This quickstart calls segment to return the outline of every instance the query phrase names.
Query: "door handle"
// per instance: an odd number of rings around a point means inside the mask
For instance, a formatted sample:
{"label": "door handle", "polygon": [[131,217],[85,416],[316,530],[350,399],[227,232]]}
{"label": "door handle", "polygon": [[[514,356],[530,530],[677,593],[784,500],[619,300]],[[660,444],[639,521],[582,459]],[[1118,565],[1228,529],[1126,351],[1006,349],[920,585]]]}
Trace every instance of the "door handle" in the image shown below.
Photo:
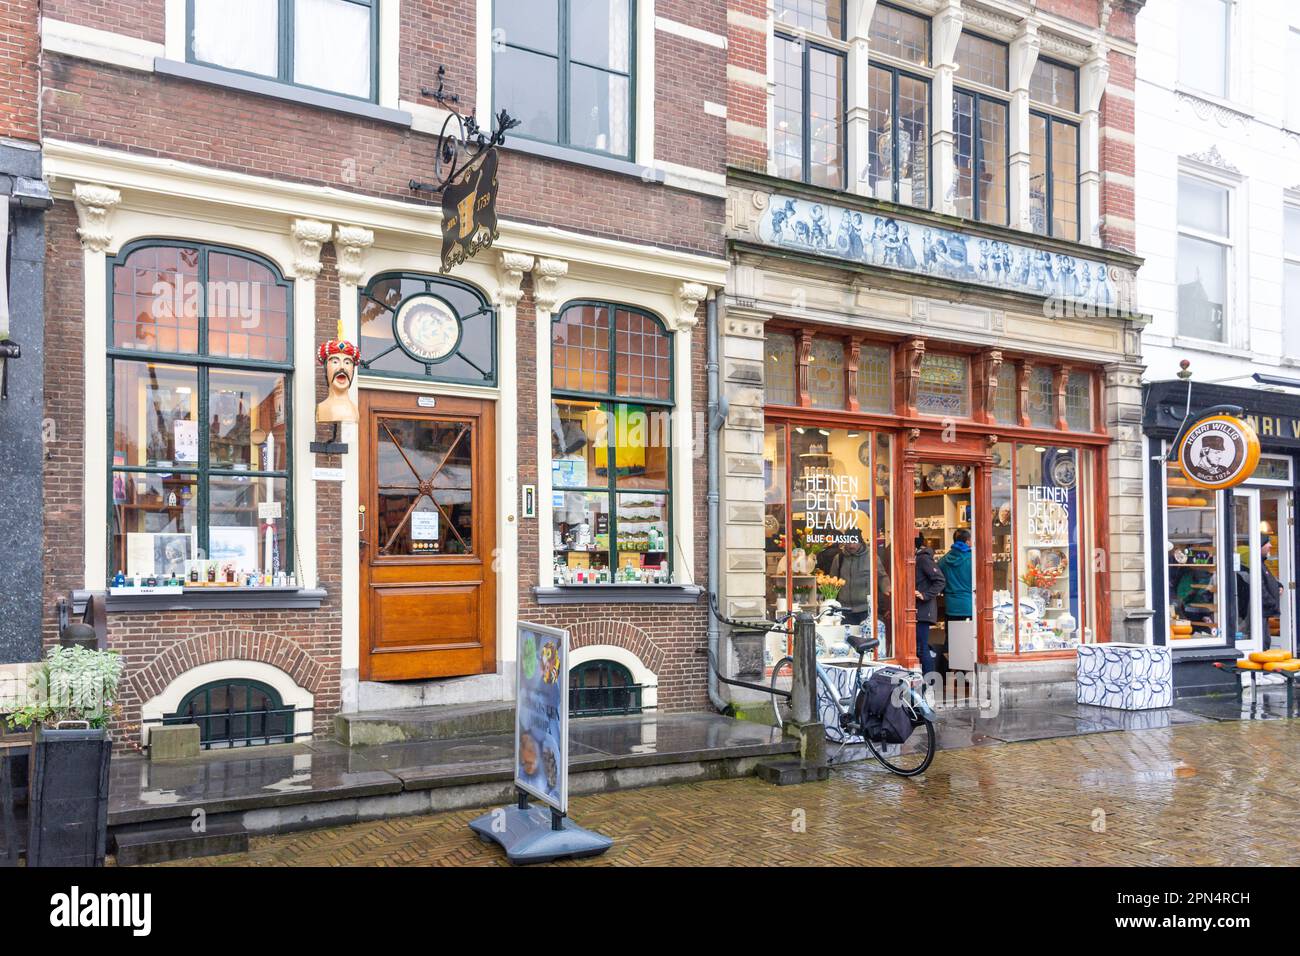
{"label": "door handle", "polygon": [[368,539],[366,533],[366,505],[359,505],[358,510],[358,514],[359,546],[363,548],[368,546]]}

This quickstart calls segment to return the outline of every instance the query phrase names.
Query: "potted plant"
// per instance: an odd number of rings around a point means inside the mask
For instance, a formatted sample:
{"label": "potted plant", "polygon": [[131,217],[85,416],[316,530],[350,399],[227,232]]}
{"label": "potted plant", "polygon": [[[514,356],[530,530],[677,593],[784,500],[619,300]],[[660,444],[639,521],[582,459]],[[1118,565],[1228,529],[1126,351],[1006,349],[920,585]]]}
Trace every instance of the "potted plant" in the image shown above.
{"label": "potted plant", "polygon": [[73,646],[52,648],[35,677],[26,704],[9,715],[10,724],[33,731],[29,792],[29,833],[27,857],[28,866],[101,866],[106,853],[108,781],[112,743],[106,727],[115,703],[124,664],[117,653]]}

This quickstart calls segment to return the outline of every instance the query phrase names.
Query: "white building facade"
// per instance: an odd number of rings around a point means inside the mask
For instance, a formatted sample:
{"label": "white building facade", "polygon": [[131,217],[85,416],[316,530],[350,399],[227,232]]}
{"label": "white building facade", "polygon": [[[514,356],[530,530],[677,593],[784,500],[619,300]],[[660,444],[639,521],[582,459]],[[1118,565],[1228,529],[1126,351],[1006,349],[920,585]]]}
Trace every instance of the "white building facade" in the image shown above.
{"label": "white building facade", "polygon": [[[1153,318],[1143,335],[1146,391],[1144,409],[1151,560],[1152,641],[1174,646],[1179,692],[1205,690],[1223,673],[1211,666],[1266,647],[1294,648],[1295,455],[1300,452],[1300,5],[1279,0],[1149,0],[1137,18],[1135,210],[1138,252],[1143,259],[1138,298]],[[1163,459],[1183,420],[1220,403],[1239,406],[1259,431],[1265,454],[1255,482],[1214,495],[1188,488]],[[1185,360],[1191,378],[1178,377]]]}

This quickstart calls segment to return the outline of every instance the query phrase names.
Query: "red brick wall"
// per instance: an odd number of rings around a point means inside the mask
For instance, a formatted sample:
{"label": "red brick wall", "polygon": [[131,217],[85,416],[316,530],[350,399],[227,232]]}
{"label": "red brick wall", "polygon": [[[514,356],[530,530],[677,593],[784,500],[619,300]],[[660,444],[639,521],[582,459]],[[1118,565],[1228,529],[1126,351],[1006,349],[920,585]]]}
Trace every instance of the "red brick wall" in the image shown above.
{"label": "red brick wall", "polygon": [[164,14],[165,0],[43,0],[43,16],[158,43],[164,42],[165,18]]}
{"label": "red brick wall", "polygon": [[[395,126],[195,83],[48,54],[42,101],[45,136],[260,176],[415,202],[408,181],[432,177],[435,138]],[[340,621],[340,539],[332,523],[318,526],[318,579],[330,596],[320,611],[119,613],[110,616],[110,645],[126,654],[129,672],[119,739],[138,721],[141,702],[182,669],[223,655],[283,662],[297,681],[317,694],[316,729],[323,734],[339,705]],[[718,257],[724,254],[722,201],[641,180],[506,150],[501,159],[499,213],[507,219]],[[54,602],[84,584],[82,317],[82,257],[72,205],[60,202],[49,218],[49,339],[46,405],[59,433],[50,453],[45,639],[55,640]],[[537,563],[536,521],[523,523],[521,612],[525,618],[571,625],[619,620],[618,642],[638,648],[659,673],[661,707],[701,708],[705,701],[705,605],[537,608],[532,599]],[[656,157],[720,174],[725,165],[724,120],[704,114],[704,101],[725,102],[725,51],[704,43],[656,30]],[[398,86],[403,99],[432,104],[419,87],[437,87],[437,64],[447,65],[446,87],[466,113],[474,107],[474,0],[408,0],[403,4]],[[161,42],[162,1],[46,0],[48,16]],[[520,308],[520,435],[535,435],[535,369],[531,298]],[[658,14],[713,33],[726,33],[725,3],[659,0]],[[333,252],[327,247],[317,287],[318,337],[333,337],[337,307]],[[699,576],[706,570],[704,474],[696,478],[696,560]],[[703,332],[699,332],[692,385],[697,409],[704,407]],[[338,513],[340,487],[326,482],[317,486],[321,514]],[[519,482],[536,482],[535,455],[525,454]],[[579,629],[579,643],[600,638],[602,627]]]}
{"label": "red brick wall", "polygon": [[37,106],[39,42],[38,32],[39,0],[0,0],[0,137],[31,141],[39,139]]}
{"label": "red brick wall", "polygon": [[[605,622],[618,622],[627,634],[625,645],[653,669],[654,660],[664,662],[658,672],[658,707],[663,710],[707,710],[707,606],[703,598],[697,605],[578,605],[538,606],[532,591],[538,585],[538,547],[537,520],[524,520],[519,528],[519,619],[576,630],[577,645],[588,632],[602,633]],[[517,308],[518,338],[517,356],[520,387],[518,424],[520,440],[519,484],[537,484],[536,430],[537,426],[535,313],[531,291],[528,287]],[[693,548],[697,583],[703,585],[707,577],[707,549],[704,532],[707,526],[706,477],[702,458],[697,458],[694,484],[696,537],[687,547]],[[694,363],[693,402],[696,411],[706,408],[707,396],[703,358],[703,304],[701,308],[701,321],[693,335],[695,355],[702,360]],[[702,439],[698,413],[695,426],[697,445]],[[628,633],[628,625],[644,634]]]}
{"label": "red brick wall", "polygon": [[1108,58],[1109,70],[1108,84],[1101,103],[1099,122],[1099,159],[1102,176],[1100,203],[1100,211],[1103,221],[1101,232],[1104,246],[1135,252],[1135,198],[1134,191],[1135,157],[1134,130],[1135,61],[1133,57],[1112,50]]}
{"label": "red brick wall", "polygon": [[[758,171],[767,170],[768,158],[766,140],[768,99],[766,88],[739,81],[728,81],[727,90],[728,122],[762,131],[764,139],[760,141],[748,136],[729,134],[727,138],[728,160],[731,165]],[[751,19],[740,20],[732,19],[727,26],[729,64],[765,77],[767,73],[767,32],[755,28],[759,25]],[[728,8],[762,23],[767,19],[766,0],[729,0]]]}

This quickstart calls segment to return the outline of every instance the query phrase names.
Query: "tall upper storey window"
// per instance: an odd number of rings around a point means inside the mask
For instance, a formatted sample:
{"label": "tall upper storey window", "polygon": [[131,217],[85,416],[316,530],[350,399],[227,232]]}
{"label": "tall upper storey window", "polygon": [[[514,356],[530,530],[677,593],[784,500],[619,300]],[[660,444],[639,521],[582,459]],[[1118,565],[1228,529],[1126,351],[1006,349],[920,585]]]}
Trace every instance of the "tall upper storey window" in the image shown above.
{"label": "tall upper storey window", "polygon": [[846,47],[843,42],[844,0],[778,0],[776,7],[775,66],[776,94],[773,152],[778,176],[836,189],[844,188]]}
{"label": "tall upper storey window", "polygon": [[1300,204],[1284,206],[1284,277],[1283,344],[1284,356],[1295,359],[1300,358]]}
{"label": "tall upper storey window", "polygon": [[930,205],[929,145],[930,137],[930,90],[929,69],[931,62],[930,21],[882,2],[876,5],[870,29],[868,177],[874,197],[926,208]]}
{"label": "tall upper storey window", "polygon": [[954,157],[957,213],[965,217],[1005,226],[1009,220],[1008,165],[1009,137],[1009,106],[1006,96],[1008,69],[1008,49],[1006,45],[974,34],[962,33],[956,51],[958,87],[953,90]]}
{"label": "tall upper storey window", "polygon": [[187,53],[188,61],[370,101],[377,99],[377,22],[379,0],[188,0]]}
{"label": "tall upper storey window", "polygon": [[1230,192],[1227,187],[1188,176],[1179,176],[1177,205],[1179,226],[1176,269],[1178,288],[1177,328],[1180,335],[1216,342],[1227,342],[1227,306],[1229,299],[1229,263],[1232,246],[1230,226]]}
{"label": "tall upper storey window", "polygon": [[634,0],[494,0],[493,61],[494,101],[507,107],[522,123],[517,134],[530,139],[630,159],[633,148],[633,44]]}
{"label": "tall upper storey window", "polygon": [[1183,0],[1178,5],[1178,80],[1180,84],[1217,97],[1226,98],[1230,91],[1229,80],[1232,0]]}
{"label": "tall upper storey window", "polygon": [[1075,241],[1079,240],[1079,169],[1078,72],[1076,68],[1039,57],[1031,76],[1030,87],[1031,108],[1029,118],[1030,162],[1029,207],[1031,230],[1036,233]]}

